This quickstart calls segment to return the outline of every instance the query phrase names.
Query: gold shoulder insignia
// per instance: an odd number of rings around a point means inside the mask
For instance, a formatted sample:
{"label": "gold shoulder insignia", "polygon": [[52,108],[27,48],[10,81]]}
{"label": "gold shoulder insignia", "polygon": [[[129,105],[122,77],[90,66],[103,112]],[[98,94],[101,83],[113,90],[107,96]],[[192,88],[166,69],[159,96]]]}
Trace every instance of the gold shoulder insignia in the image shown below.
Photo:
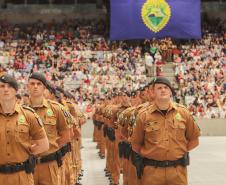
{"label": "gold shoulder insignia", "polygon": [[49,100],[48,99],[49,103],[53,104],[58,105],[63,112],[65,116],[66,117],[70,117],[70,115],[66,109],[63,105],[55,101]]}
{"label": "gold shoulder insignia", "polygon": [[142,109],[140,109],[138,113],[140,114],[146,112],[148,110],[144,108]]}
{"label": "gold shoulder insignia", "polygon": [[66,103],[73,105],[73,103],[69,101],[66,101]]}
{"label": "gold shoulder insignia", "polygon": [[46,100],[50,103],[59,105],[61,103],[55,102],[57,101],[49,100],[50,99]]}
{"label": "gold shoulder insignia", "polygon": [[24,105],[22,105],[22,109],[23,108],[30,111],[30,112],[35,113],[35,110],[28,106]]}
{"label": "gold shoulder insignia", "polygon": [[[27,105],[22,105],[22,109],[23,107],[24,109],[29,111],[33,113],[38,122],[38,123],[42,128],[43,126],[43,122],[41,118],[40,119],[40,115],[39,117],[38,115],[35,111],[35,110],[30,107],[26,106]],[[19,121],[21,122],[22,120],[23,122],[22,118],[22,116]]]}
{"label": "gold shoulder insignia", "polygon": [[186,109],[187,109],[187,107],[181,104],[175,103],[176,106],[179,107]]}
{"label": "gold shoulder insignia", "polygon": [[66,110],[64,106],[60,106],[61,110],[63,111],[64,115],[66,118],[70,118],[71,117],[69,112]]}

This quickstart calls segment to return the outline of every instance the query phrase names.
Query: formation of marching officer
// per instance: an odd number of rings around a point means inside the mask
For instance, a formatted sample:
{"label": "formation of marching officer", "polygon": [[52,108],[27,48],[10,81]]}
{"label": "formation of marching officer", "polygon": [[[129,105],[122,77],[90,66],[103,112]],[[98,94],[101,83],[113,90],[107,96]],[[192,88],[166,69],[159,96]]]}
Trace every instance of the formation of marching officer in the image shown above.
{"label": "formation of marching officer", "polygon": [[[120,174],[123,174],[123,185],[187,185],[187,167],[189,164],[189,152],[199,145],[200,130],[189,111],[184,106],[172,101],[174,91],[168,79],[161,77],[157,77],[144,87],[136,91],[130,93],[124,92],[120,92],[105,99],[97,100],[95,107],[95,112],[93,116],[94,125],[95,125],[93,137],[99,151],[99,155],[101,159],[106,159],[105,175],[109,178],[110,185],[119,185]],[[0,143],[1,147],[0,158],[0,184],[15,185],[78,185],[82,175],[82,166],[80,149],[81,147],[81,127],[86,122],[86,118],[76,105],[72,95],[60,87],[54,87],[41,73],[35,72],[28,77],[27,88],[28,94],[21,99],[16,95],[19,88],[17,81],[11,75],[4,75],[0,77]]]}
{"label": "formation of marching officer", "polygon": [[174,91],[168,79],[164,77],[157,77],[144,87],[131,93],[121,92],[105,99],[97,101],[95,107],[95,112],[93,116],[94,128],[93,140],[97,143],[100,158],[106,158],[106,163],[105,174],[109,179],[111,185],[118,185],[121,172],[123,175],[123,185],[187,185],[187,165],[189,165],[189,151],[198,146],[199,142],[200,131],[192,116],[184,106],[172,101]]}

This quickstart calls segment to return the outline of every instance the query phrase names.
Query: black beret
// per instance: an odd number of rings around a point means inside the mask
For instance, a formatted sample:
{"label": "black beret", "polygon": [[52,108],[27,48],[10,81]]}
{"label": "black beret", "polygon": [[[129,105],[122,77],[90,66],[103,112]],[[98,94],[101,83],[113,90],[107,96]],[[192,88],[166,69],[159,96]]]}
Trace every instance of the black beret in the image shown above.
{"label": "black beret", "polygon": [[37,72],[33,72],[29,77],[29,79],[35,79],[41,81],[46,87],[46,81],[47,81],[45,77],[42,73]]}
{"label": "black beret", "polygon": [[125,94],[122,90],[121,92],[118,92],[118,96],[125,96]]}
{"label": "black beret", "polygon": [[149,83],[145,85],[144,88],[145,89],[149,88],[150,87],[150,83]]}
{"label": "black beret", "polygon": [[23,96],[25,97],[29,97],[29,94],[28,93],[24,93]]}
{"label": "black beret", "polygon": [[61,92],[57,90],[56,89],[54,96],[55,94],[55,96],[57,99],[61,99]]}
{"label": "black beret", "polygon": [[7,74],[0,77],[0,82],[9,84],[9,85],[17,91],[19,87],[19,86],[16,80],[13,76]]}
{"label": "black beret", "polygon": [[132,91],[131,94],[131,96],[136,96],[137,95],[136,91]]}
{"label": "black beret", "polygon": [[64,96],[69,99],[73,99],[73,95],[68,91],[64,91]]}
{"label": "black beret", "polygon": [[153,85],[154,84],[154,80],[152,80],[146,85],[149,87]]}
{"label": "black beret", "polygon": [[130,95],[132,94],[128,91],[126,92],[125,92],[128,97],[132,96]]}
{"label": "black beret", "polygon": [[62,87],[58,86],[57,85],[56,90],[62,93],[64,93],[64,89]]}
{"label": "black beret", "polygon": [[113,98],[118,96],[118,93],[114,92],[116,93],[112,93],[111,97]]}
{"label": "black beret", "polygon": [[20,94],[16,94],[16,98],[18,99],[22,99],[21,95]]}
{"label": "black beret", "polygon": [[55,94],[56,89],[55,88],[53,84],[52,84],[48,81],[46,81],[46,88],[53,94]]}
{"label": "black beret", "polygon": [[146,86],[142,87],[137,90],[142,92],[143,91],[145,91]]}
{"label": "black beret", "polygon": [[167,85],[171,90],[173,94],[174,92],[174,90],[170,82],[167,78],[163,77],[156,77],[153,82],[153,86],[155,84],[164,84]]}

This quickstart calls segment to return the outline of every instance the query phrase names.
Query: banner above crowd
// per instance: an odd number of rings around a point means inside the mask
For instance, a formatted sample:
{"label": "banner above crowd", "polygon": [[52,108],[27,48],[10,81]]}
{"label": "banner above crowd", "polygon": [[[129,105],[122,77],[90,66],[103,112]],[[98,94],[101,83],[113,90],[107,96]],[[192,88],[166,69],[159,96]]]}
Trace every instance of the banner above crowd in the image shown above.
{"label": "banner above crowd", "polygon": [[111,19],[110,40],[124,40],[137,39],[158,38],[169,37],[183,39],[196,39],[201,38],[200,0],[111,0]]}

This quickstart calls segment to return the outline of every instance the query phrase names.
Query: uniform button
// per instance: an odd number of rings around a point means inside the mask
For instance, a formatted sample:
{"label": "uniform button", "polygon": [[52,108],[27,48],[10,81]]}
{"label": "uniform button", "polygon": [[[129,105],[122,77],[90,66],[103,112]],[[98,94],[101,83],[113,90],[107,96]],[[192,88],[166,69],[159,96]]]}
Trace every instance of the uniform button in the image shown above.
{"label": "uniform button", "polygon": [[9,122],[11,120],[8,119],[5,121]]}
{"label": "uniform button", "polygon": [[7,144],[10,144],[8,141]]}
{"label": "uniform button", "polygon": [[8,133],[11,131],[7,130],[7,134]]}
{"label": "uniform button", "polygon": [[9,153],[6,155],[10,156],[10,153]]}

